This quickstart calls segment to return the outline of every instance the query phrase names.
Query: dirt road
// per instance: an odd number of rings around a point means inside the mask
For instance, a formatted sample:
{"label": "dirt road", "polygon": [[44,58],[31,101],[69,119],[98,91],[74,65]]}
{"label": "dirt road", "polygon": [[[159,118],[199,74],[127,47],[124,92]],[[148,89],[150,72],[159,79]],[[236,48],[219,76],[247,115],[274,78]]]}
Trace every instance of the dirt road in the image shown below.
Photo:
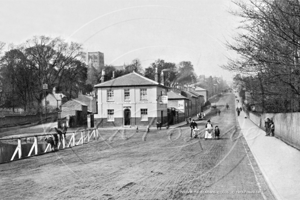
{"label": "dirt road", "polygon": [[[227,94],[217,104],[221,111],[221,116],[211,116],[211,121],[221,129],[221,140],[214,140],[190,139],[190,129],[186,126],[174,129],[152,130],[148,133],[142,131],[138,132],[130,130],[119,132],[112,138],[114,131],[106,131],[100,134],[102,139],[77,147],[0,165],[0,199],[129,199],[263,199],[274,199],[249,149],[236,124],[234,109],[234,96]],[[204,127],[205,122],[196,121],[200,129]],[[228,102],[231,109],[227,110],[224,106]]]}

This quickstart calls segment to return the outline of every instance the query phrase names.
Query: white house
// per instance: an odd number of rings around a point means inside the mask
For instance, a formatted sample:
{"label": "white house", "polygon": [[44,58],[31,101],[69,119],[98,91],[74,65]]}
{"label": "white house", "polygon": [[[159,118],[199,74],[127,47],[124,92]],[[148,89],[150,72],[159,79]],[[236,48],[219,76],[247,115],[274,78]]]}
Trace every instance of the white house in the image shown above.
{"label": "white house", "polygon": [[97,97],[97,114],[95,114],[95,122],[99,127],[114,126],[142,126],[153,125],[158,121],[163,123],[167,123],[167,88],[157,82],[147,78],[137,73],[133,72],[132,73],[95,85]]}
{"label": "white house", "polygon": [[207,90],[200,87],[197,87],[193,90],[196,90],[194,91],[198,93],[198,94],[203,96],[204,97],[204,101],[205,103],[208,99],[208,91]]}
{"label": "white house", "polygon": [[65,96],[63,93],[56,93],[56,89],[54,86],[52,93],[48,94],[41,102],[42,106],[45,107],[45,104],[46,102],[47,110],[52,110],[59,109],[61,106],[63,102],[62,101]]}

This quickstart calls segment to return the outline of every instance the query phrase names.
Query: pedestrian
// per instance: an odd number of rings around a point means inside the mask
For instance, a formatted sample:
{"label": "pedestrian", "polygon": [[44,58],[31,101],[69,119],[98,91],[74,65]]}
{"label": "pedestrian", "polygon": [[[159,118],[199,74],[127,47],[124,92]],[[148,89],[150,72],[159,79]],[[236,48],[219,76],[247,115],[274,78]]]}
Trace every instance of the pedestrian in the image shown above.
{"label": "pedestrian", "polygon": [[227,103],[226,105],[227,111],[229,109],[229,105]]}
{"label": "pedestrian", "polygon": [[56,150],[58,147],[58,143],[59,139],[58,138],[58,134],[56,133],[53,134],[54,140],[54,146]]}
{"label": "pedestrian", "polygon": [[270,120],[271,119],[267,118],[265,120],[265,126],[266,136],[269,136],[270,134]]}
{"label": "pedestrian", "polygon": [[197,124],[194,119],[193,119],[191,123],[190,122],[191,134],[191,139],[193,137],[193,133],[194,129],[198,128]]}
{"label": "pedestrian", "polygon": [[158,129],[159,127],[161,131],[161,122],[159,121],[156,122],[157,128]]}
{"label": "pedestrian", "polygon": [[66,138],[67,127],[66,126],[64,122],[62,125],[62,126],[61,130],[60,128],[56,128],[55,126],[55,129],[59,136],[59,140],[61,144],[62,142],[62,140]]}
{"label": "pedestrian", "polygon": [[240,109],[238,107],[236,109],[238,117],[240,114]]}
{"label": "pedestrian", "polygon": [[219,108],[217,112],[218,114],[220,117],[221,112]]}
{"label": "pedestrian", "polygon": [[45,140],[49,145],[50,143],[51,151],[55,151],[55,144],[53,139],[50,135],[50,137],[46,137]]}
{"label": "pedestrian", "polygon": [[211,122],[209,121],[211,120],[208,120],[206,125],[205,128],[206,128],[205,135],[204,139],[206,140],[207,139],[211,139],[212,137],[213,126]]}
{"label": "pedestrian", "polygon": [[274,120],[270,120],[270,126],[271,136],[275,136],[275,132],[274,134],[275,129],[275,125],[273,121]]}
{"label": "pedestrian", "polygon": [[218,126],[215,126],[215,132],[214,130],[215,136],[216,137],[214,138],[219,139],[220,134],[220,130]]}

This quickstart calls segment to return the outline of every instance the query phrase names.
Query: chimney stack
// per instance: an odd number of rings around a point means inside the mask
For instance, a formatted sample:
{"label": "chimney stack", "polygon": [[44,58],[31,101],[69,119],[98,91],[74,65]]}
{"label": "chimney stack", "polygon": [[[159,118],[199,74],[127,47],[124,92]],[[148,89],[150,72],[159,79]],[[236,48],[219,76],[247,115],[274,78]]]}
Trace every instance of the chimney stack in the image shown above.
{"label": "chimney stack", "polygon": [[160,78],[161,82],[161,86],[162,85],[166,84],[164,82],[164,71],[162,69]]}
{"label": "chimney stack", "polygon": [[105,72],[106,71],[102,70],[101,81],[102,84],[105,80]]}
{"label": "chimney stack", "polygon": [[116,78],[115,77],[115,71],[113,71],[112,74],[112,79]]}

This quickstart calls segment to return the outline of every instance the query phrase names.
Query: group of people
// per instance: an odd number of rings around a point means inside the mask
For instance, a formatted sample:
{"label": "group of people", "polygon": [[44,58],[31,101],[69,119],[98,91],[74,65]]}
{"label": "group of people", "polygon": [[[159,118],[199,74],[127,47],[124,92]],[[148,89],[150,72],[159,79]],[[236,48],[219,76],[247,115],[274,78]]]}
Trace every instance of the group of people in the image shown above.
{"label": "group of people", "polygon": [[[215,126],[215,130],[213,127],[213,124],[208,120],[205,127],[206,128],[205,131],[204,139],[219,139],[220,137],[220,130],[218,126]],[[198,126],[194,119],[193,119],[191,123],[190,122],[191,134],[191,138],[197,138],[200,132],[198,128]]]}
{"label": "group of people", "polygon": [[272,119],[268,118],[266,118],[265,121],[265,126],[266,136],[275,136],[275,132],[274,134],[275,129],[275,125]]}
{"label": "group of people", "polygon": [[197,114],[197,118],[200,120],[204,119],[205,115],[205,113],[201,112]]}
{"label": "group of people", "polygon": [[238,107],[236,108],[237,114],[239,117],[241,110],[242,112],[242,107]]}
{"label": "group of people", "polygon": [[206,128],[204,137],[205,141],[207,139],[219,139],[220,137],[220,130],[218,126],[215,126],[215,128],[213,128],[213,124],[209,121],[211,120],[208,120],[206,125],[205,128]]}
{"label": "group of people", "polygon": [[58,128],[56,127],[54,128],[56,132],[51,136],[50,137],[46,137],[45,141],[49,144],[50,144],[52,152],[53,151],[58,150],[59,141],[61,144],[62,142],[66,137],[67,127],[63,122],[62,127],[63,128]]}

